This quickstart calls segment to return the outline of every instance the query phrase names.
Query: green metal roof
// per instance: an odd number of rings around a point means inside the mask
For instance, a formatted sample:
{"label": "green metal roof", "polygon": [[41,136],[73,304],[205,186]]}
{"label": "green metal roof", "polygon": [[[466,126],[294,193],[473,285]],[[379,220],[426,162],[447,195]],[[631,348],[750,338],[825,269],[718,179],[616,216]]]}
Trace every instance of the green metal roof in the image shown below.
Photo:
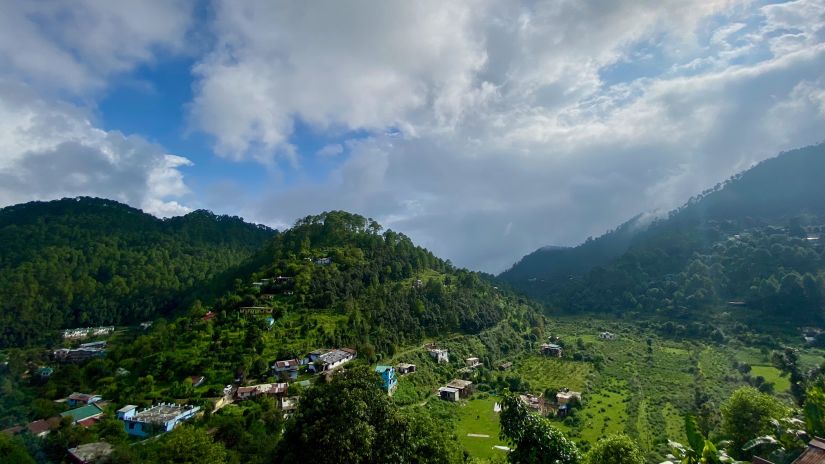
{"label": "green metal roof", "polygon": [[91,404],[78,408],[67,411],[60,414],[61,417],[71,417],[74,422],[78,422],[101,414],[104,411],[94,404]]}

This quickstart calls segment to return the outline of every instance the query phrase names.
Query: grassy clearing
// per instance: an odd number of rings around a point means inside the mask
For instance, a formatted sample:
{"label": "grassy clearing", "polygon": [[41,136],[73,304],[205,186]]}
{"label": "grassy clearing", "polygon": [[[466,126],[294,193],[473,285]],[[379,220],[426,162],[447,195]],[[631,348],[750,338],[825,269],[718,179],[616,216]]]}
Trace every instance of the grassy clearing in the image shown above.
{"label": "grassy clearing", "polygon": [[[496,445],[507,446],[504,442],[500,440],[499,435],[500,430],[498,413],[494,412],[493,407],[497,400],[495,396],[476,395],[476,398],[458,404],[458,418],[455,430],[461,445],[474,457],[498,462],[506,456],[506,452],[492,448]],[[472,437],[467,434],[488,435],[488,437]]]}
{"label": "grassy clearing", "polygon": [[773,383],[775,392],[780,393],[788,392],[790,389],[790,381],[787,376],[781,376],[781,372],[776,368],[772,366],[758,365],[753,365],[750,375],[754,377],[760,376],[764,378],[766,382]]}

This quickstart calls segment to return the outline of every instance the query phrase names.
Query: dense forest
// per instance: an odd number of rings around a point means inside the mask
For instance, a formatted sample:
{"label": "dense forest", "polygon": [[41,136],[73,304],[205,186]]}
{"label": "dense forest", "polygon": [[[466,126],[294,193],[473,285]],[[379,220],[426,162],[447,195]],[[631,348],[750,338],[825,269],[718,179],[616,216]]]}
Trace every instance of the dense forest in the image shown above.
{"label": "dense forest", "polygon": [[196,211],[181,217],[163,220],[114,201],[90,198],[78,198],[47,202],[33,202],[0,209],[0,347],[41,341],[66,327],[131,323],[149,319],[176,307],[188,293],[252,257],[276,232],[265,227],[245,223],[238,217],[218,216],[206,211]]}
{"label": "dense forest", "polygon": [[453,332],[475,333],[495,325],[507,314],[513,299],[507,298],[478,273],[455,268],[425,249],[418,247],[405,235],[389,230],[385,231],[374,221],[348,212],[335,211],[300,219],[294,227],[277,236],[271,246],[271,260],[252,274],[251,279],[264,282],[257,287],[239,281],[234,289],[213,303],[216,310],[231,314],[242,307],[257,306],[271,307],[278,318],[298,310],[327,311],[346,318],[346,323],[326,332],[327,343],[334,345],[353,344],[391,354],[394,347],[431,336]]}
{"label": "dense forest", "polygon": [[825,144],[785,153],[765,161],[692,199],[684,206],[644,226],[632,221],[603,236],[572,249],[532,253],[500,276],[516,287],[564,309],[586,311],[659,311],[674,316],[684,316],[697,310],[730,302],[747,304],[751,308],[767,310],[801,322],[817,321],[823,317],[825,288],[825,250],[821,237],[825,231],[825,185],[821,178],[825,168]]}

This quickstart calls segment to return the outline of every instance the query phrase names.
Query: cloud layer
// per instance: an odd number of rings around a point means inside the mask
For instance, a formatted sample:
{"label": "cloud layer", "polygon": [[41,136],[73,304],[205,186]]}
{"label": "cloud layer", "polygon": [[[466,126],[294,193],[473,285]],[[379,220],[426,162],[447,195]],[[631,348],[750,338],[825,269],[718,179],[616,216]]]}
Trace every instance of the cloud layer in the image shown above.
{"label": "cloud layer", "polygon": [[70,3],[57,1],[28,2],[2,1],[0,20],[0,206],[37,199],[49,199],[80,195],[99,196],[119,200],[161,216],[182,214],[190,210],[175,199],[189,193],[179,168],[191,164],[186,158],[165,153],[163,149],[139,136],[98,129],[92,121],[95,97],[103,93],[112,79],[123,77],[138,66],[154,62],[159,54],[174,54],[185,50],[184,37],[193,21],[191,3],[176,1],[121,2],[83,0]]}
{"label": "cloud layer", "polygon": [[385,221],[459,264],[498,272],[524,253],[545,244],[574,244],[644,210],[674,207],[693,194],[778,151],[819,141],[824,133],[825,7],[815,0],[770,4],[747,1],[631,1],[607,2],[380,2],[283,2],[219,2],[214,27],[219,45],[195,67],[197,94],[191,111],[195,125],[215,137],[217,153],[235,159],[266,159],[294,151],[295,125],[305,124],[322,133],[350,134],[354,139],[319,153],[344,155],[344,161],[324,182],[275,187],[250,215],[270,223],[282,223],[306,213],[333,208],[353,209]]}

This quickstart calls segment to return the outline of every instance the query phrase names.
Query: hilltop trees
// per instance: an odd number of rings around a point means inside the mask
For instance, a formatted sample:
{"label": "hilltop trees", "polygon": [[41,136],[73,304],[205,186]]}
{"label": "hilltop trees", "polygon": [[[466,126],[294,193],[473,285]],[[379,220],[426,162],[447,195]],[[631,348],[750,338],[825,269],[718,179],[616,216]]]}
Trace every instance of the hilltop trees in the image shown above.
{"label": "hilltop trees", "polygon": [[302,401],[294,419],[288,423],[284,436],[279,445],[276,462],[284,463],[297,462],[310,462],[322,464],[391,462],[447,464],[457,462],[457,458],[447,444],[439,426],[427,416],[420,414],[410,417],[402,416],[380,387],[380,378],[367,367],[358,367],[336,375],[331,383],[321,383],[308,391]]}
{"label": "hilltop trees", "polygon": [[272,230],[243,222],[240,218],[217,216],[205,211],[197,211],[182,217],[162,220],[117,202],[90,198],[78,198],[41,203],[37,202],[0,209],[0,311],[0,347],[40,342],[52,331],[63,327],[131,323],[156,317],[161,312],[173,309],[198,287],[251,257],[274,234]]}

